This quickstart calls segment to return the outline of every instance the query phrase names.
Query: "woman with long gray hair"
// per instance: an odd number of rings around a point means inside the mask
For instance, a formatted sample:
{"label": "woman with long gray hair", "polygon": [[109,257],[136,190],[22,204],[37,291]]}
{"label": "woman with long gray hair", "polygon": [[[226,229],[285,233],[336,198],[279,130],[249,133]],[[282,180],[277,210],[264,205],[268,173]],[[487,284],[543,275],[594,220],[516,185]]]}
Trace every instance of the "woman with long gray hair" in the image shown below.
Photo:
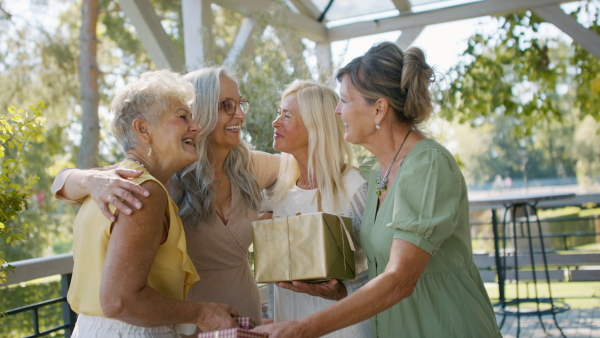
{"label": "woman with long gray hair", "polygon": [[[186,74],[185,79],[194,85],[196,95],[191,114],[202,128],[195,144],[200,159],[174,175],[169,182],[169,190],[178,207],[185,228],[188,252],[201,278],[189,292],[187,299],[206,302],[216,302],[228,304],[238,310],[242,316],[250,317],[258,323],[262,322],[260,296],[249,265],[248,250],[252,240],[251,222],[257,219],[262,200],[261,190],[272,185],[276,180],[279,167],[279,156],[251,150],[249,145],[241,138],[241,129],[249,108],[249,102],[241,96],[238,85],[229,71],[223,67],[208,67]],[[99,205],[107,218],[114,221],[115,217],[108,208],[109,203],[128,215],[142,206],[137,197],[148,193],[144,189],[123,178],[135,177],[140,174],[130,170],[117,169],[105,170],[83,170],[69,169],[60,173],[55,180],[52,191],[58,199],[73,203],[89,194]],[[119,197],[108,200],[109,195]]]}

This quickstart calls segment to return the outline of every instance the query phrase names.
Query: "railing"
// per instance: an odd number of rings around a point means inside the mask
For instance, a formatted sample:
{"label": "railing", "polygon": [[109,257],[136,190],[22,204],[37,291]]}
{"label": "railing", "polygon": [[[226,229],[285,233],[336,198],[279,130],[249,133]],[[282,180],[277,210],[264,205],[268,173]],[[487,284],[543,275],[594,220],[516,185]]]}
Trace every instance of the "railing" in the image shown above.
{"label": "railing", "polygon": [[[70,337],[76,321],[76,315],[71,309],[66,299],[66,295],[69,287],[72,273],[73,263],[72,254],[63,254],[51,257],[37,258],[10,263],[14,268],[14,273],[9,273],[7,279],[7,283],[0,285],[3,287],[15,284],[27,282],[33,280],[57,275],[61,275],[61,297],[29,305],[15,309],[11,309],[6,312],[7,316],[14,316],[20,313],[29,312],[32,314],[33,332],[34,333],[25,337],[42,337],[54,332],[64,330],[64,337]],[[58,303],[62,303],[62,312],[63,324],[40,331],[39,314],[40,309]]]}
{"label": "railing", "polygon": [[[9,263],[15,267],[14,273],[9,274],[6,284],[0,285],[2,287],[46,277],[61,275],[61,297],[7,311],[8,316],[30,311],[33,319],[33,334],[26,337],[41,337],[64,329],[64,337],[70,337],[76,321],[76,314],[72,312],[66,301],[66,295],[70,281],[73,265],[72,254],[63,254],[52,257],[38,258]],[[63,324],[41,331],[37,316],[39,308],[62,302],[62,310]],[[580,195],[570,201],[570,205],[579,205],[590,202],[600,204],[600,194]],[[599,232],[576,232],[552,234],[545,235],[548,239],[555,238],[573,238],[583,236],[600,236]],[[487,257],[475,256],[481,269],[486,263],[491,270],[494,262]],[[585,258],[581,261],[570,260],[568,266],[575,267],[591,264]],[[261,298],[268,298],[266,288],[261,290]],[[562,205],[540,205],[540,207],[554,207],[565,206],[564,202]],[[479,207],[471,209],[488,209],[501,206],[490,206],[486,208]],[[473,240],[491,240],[492,238],[480,238]],[[473,226],[480,226],[484,223],[474,223]],[[600,254],[593,257],[595,263]],[[600,280],[600,278],[592,277],[592,280]],[[567,243],[566,239],[562,243]],[[489,274],[492,279],[493,274]]]}

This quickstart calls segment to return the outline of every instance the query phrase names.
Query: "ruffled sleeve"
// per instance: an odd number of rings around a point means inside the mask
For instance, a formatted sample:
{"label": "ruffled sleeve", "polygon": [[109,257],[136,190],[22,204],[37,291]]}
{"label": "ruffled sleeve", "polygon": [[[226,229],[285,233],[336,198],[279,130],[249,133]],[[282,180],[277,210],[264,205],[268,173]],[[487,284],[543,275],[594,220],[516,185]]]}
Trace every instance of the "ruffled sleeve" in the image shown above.
{"label": "ruffled sleeve", "polygon": [[426,148],[413,156],[409,155],[405,160],[394,183],[395,187],[393,196],[387,196],[393,198],[393,221],[386,226],[395,229],[394,238],[402,239],[418,246],[433,256],[444,241],[453,234],[457,224],[458,212],[463,187],[461,173],[453,157],[448,153],[436,148]]}

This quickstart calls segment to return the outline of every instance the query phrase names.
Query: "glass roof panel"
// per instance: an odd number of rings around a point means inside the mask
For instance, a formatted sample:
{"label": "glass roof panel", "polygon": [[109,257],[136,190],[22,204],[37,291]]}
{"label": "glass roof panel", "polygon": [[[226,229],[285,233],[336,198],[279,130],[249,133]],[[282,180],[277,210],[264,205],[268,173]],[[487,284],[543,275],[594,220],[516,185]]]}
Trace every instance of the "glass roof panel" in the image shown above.
{"label": "glass roof panel", "polygon": [[[334,0],[326,15],[327,20],[331,21],[353,17],[388,11],[396,8],[391,0],[379,0],[375,1],[363,0]],[[328,5],[330,0],[312,0],[315,5],[322,13]]]}
{"label": "glass roof panel", "polygon": [[[327,21],[331,21],[340,20],[396,10],[397,8],[392,0],[334,0],[328,10],[326,15]],[[410,3],[414,10],[418,12],[420,7],[422,6],[428,9],[437,8],[448,7],[471,2],[476,2],[481,0],[405,0]],[[330,2],[330,0],[311,0],[321,13],[322,13]],[[401,0],[397,2],[403,2]]]}

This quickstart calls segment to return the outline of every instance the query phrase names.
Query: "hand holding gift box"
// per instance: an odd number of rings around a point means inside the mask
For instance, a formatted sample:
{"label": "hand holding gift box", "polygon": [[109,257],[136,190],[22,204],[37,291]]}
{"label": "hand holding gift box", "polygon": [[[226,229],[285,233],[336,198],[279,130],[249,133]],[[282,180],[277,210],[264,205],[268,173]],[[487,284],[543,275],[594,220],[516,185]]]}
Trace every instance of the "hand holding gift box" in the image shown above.
{"label": "hand holding gift box", "polygon": [[298,280],[309,281],[322,281],[334,278],[341,279],[355,279],[354,247],[349,230],[351,226],[351,219],[344,217],[320,212],[272,219],[253,222],[254,268],[255,278],[257,282],[263,283]]}

